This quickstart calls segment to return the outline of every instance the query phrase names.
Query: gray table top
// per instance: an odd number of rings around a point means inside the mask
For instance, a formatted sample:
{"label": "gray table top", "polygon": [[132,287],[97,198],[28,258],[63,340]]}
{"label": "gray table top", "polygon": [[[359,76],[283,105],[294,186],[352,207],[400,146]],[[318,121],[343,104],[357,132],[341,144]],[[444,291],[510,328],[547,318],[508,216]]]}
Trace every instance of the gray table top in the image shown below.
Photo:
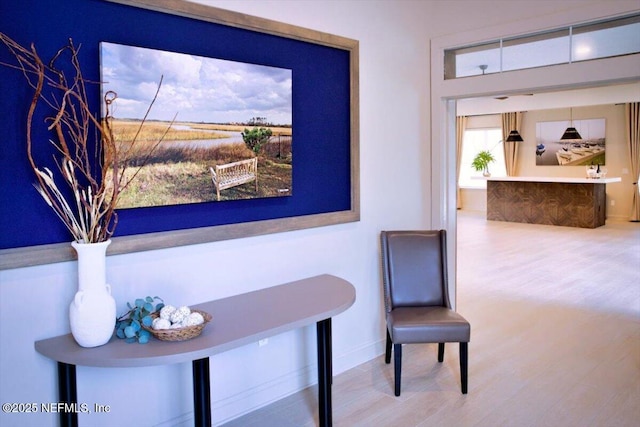
{"label": "gray table top", "polygon": [[69,334],[34,342],[36,351],[51,359],[73,365],[100,367],[131,367],[175,364],[200,359],[335,316],[349,308],[355,301],[355,287],[345,280],[331,275],[320,275],[285,284],[196,305],[190,307],[210,313],[213,318],[198,337],[183,342],[167,342],[151,338],[147,344],[129,343],[114,336],[106,345],[92,348],[81,348]]}

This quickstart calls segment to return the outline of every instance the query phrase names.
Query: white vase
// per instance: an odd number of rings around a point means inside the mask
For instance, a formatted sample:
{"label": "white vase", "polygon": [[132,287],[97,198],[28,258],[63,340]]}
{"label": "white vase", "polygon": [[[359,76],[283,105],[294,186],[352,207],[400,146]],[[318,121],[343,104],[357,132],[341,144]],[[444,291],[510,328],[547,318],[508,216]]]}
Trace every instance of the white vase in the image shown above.
{"label": "white vase", "polygon": [[107,343],[113,334],[116,316],[116,306],[115,301],[111,294],[111,288],[106,282],[106,249],[112,241],[108,240],[104,242],[84,244],[75,242],[71,244],[78,254],[78,290],[69,308],[69,314],[71,333],[78,344],[83,347],[96,347]]}

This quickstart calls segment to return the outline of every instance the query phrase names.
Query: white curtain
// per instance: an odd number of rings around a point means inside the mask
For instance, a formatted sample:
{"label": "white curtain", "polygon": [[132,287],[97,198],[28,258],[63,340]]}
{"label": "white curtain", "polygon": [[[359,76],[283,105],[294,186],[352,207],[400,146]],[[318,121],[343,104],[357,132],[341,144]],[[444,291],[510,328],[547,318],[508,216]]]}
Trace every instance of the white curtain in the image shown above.
{"label": "white curtain", "polygon": [[457,116],[456,119],[456,143],[457,147],[456,166],[456,179],[457,197],[456,199],[457,209],[461,209],[462,207],[460,186],[459,185],[460,174],[462,153],[463,141],[465,130],[466,130],[467,118],[466,116]]}
{"label": "white curtain", "polygon": [[508,142],[507,139],[511,130],[517,130],[519,133],[521,129],[523,113],[521,112],[510,112],[501,114],[502,120],[503,150],[504,152],[505,163],[507,176],[515,176],[517,172],[518,149],[521,142]]}
{"label": "white curtain", "polygon": [[634,181],[633,184],[632,208],[630,220],[635,222],[640,221],[640,195],[638,185],[640,178],[640,102],[634,102],[625,104],[625,126],[630,165],[631,175]]}

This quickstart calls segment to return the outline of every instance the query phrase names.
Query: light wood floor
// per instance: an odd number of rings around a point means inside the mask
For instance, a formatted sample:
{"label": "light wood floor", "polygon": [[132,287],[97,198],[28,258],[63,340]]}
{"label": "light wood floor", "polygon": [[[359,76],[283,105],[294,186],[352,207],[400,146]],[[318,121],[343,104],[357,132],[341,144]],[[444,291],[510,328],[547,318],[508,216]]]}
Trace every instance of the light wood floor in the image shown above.
{"label": "light wood floor", "polygon": [[[460,394],[457,344],[447,344],[444,364],[437,364],[437,345],[408,345],[404,349],[402,395],[394,397],[392,365],[386,365],[382,356],[335,377],[333,388],[333,420],[335,426],[398,427],[488,426],[611,427],[640,425],[640,223],[611,223],[596,229],[584,229],[486,221],[482,215],[461,212],[459,216],[458,311],[470,321],[472,329],[469,351],[469,394]],[[318,425],[316,388],[312,387],[229,423],[224,427],[296,427]]]}

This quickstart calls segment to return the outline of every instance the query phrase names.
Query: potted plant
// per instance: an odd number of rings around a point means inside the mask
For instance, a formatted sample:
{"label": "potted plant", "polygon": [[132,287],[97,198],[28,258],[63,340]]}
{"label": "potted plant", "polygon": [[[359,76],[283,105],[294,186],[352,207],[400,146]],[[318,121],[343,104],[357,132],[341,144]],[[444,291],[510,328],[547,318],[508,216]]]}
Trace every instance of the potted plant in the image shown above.
{"label": "potted plant", "polygon": [[496,160],[489,150],[483,150],[478,153],[473,160],[472,167],[477,171],[482,172],[483,176],[487,177],[491,176],[488,168],[488,164]]}

